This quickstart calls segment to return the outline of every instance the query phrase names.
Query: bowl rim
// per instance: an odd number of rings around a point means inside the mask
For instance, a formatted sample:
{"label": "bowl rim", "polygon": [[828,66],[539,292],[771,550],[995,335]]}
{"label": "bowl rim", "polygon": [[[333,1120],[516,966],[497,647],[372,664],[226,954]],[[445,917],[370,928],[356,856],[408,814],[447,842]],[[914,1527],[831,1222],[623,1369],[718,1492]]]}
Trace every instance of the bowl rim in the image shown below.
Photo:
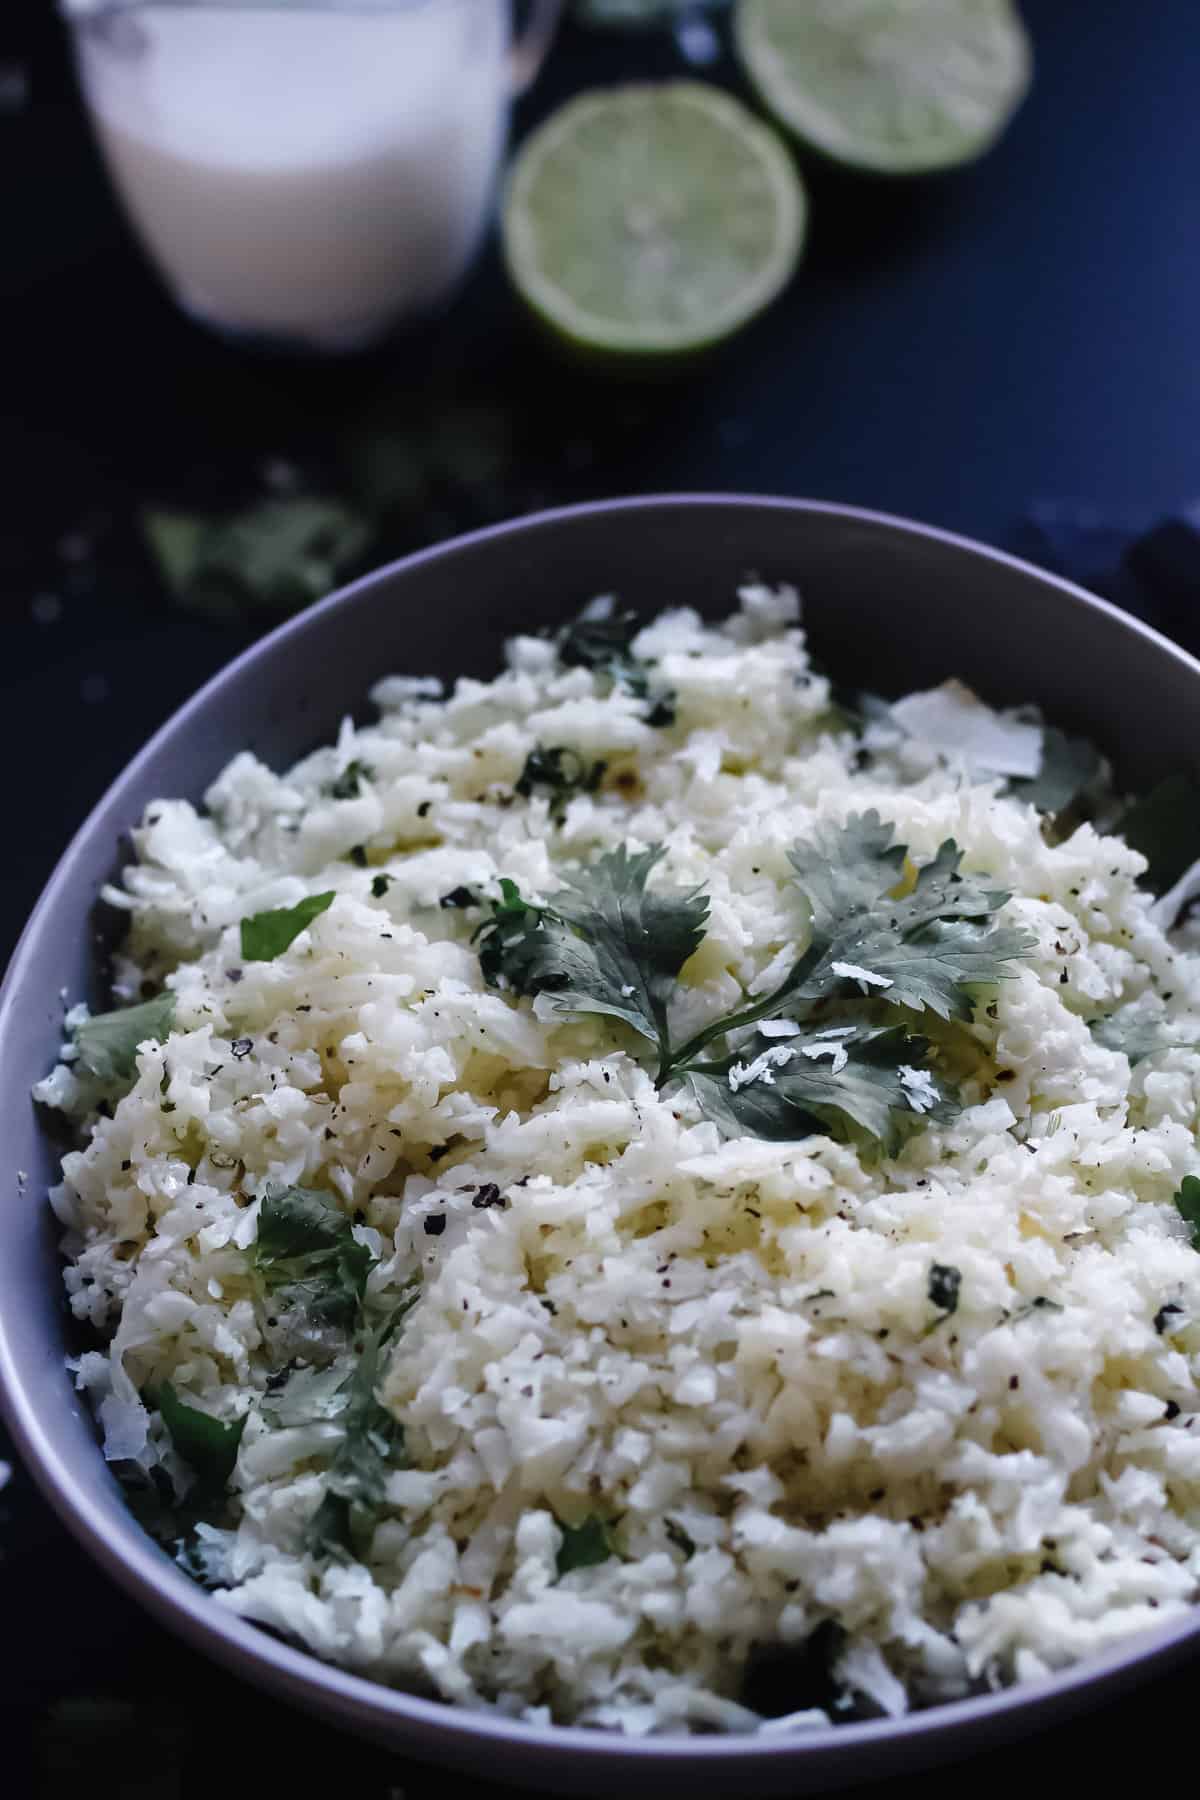
{"label": "bowl rim", "polygon": [[[387,1687],[291,1645],[221,1606],[178,1569],[130,1515],[114,1529],[89,1490],[77,1488],[23,1387],[20,1355],[0,1312],[0,1410],[25,1467],[69,1531],[106,1573],[157,1620],[220,1663],[297,1704],[307,1702],[344,1727],[357,1723],[372,1734],[438,1760],[464,1762],[471,1749],[512,1753],[528,1777],[546,1779],[567,1759],[584,1755],[596,1769],[633,1774],[728,1764],[801,1773],[805,1763],[820,1764],[831,1785],[854,1777],[849,1766],[871,1750],[900,1752],[904,1764],[933,1759],[929,1739],[962,1739],[1018,1713],[1031,1722],[1073,1701],[1075,1709],[1177,1658],[1200,1634],[1200,1609],[1042,1678],[903,1715],[789,1733],[630,1737],[582,1726],[529,1724]],[[42,918],[73,875],[98,818],[170,738],[204,709],[228,681],[272,657],[323,617],[378,586],[468,548],[568,523],[573,519],[692,508],[817,514],[940,545],[1000,565],[1057,591],[1166,653],[1200,681],[1200,660],[1112,603],[1030,562],[956,532],[870,508],[790,496],[700,491],[612,498],[535,511],[446,539],[372,570],[276,627],[225,664],[159,727],[90,809],[48,878],[11,957],[0,992],[0,1046],[5,1040]]]}

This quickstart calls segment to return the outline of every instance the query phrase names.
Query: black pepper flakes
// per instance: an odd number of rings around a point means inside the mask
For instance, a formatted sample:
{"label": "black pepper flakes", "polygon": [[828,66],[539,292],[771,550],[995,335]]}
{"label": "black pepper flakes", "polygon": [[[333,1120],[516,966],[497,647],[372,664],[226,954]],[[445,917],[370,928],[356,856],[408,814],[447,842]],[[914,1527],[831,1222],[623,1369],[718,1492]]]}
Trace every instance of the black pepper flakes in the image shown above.
{"label": "black pepper flakes", "polygon": [[479,1187],[472,1200],[472,1208],[480,1210],[497,1207],[502,1209],[506,1208],[508,1203],[501,1194],[498,1185],[493,1183],[487,1183]]}
{"label": "black pepper flakes", "polygon": [[426,1236],[437,1237],[443,1234],[446,1226],[446,1214],[432,1214],[425,1217],[423,1221],[423,1229]]}
{"label": "black pepper flakes", "polygon": [[248,1056],[253,1050],[253,1039],[247,1035],[234,1040],[231,1046],[232,1053],[235,1059],[241,1060]]}
{"label": "black pepper flakes", "polygon": [[1181,1408],[1174,1400],[1168,1400],[1165,1405],[1164,1414],[1164,1419],[1169,1422],[1180,1416]]}
{"label": "black pepper flakes", "polygon": [[1174,1303],[1165,1303],[1155,1315],[1153,1322],[1155,1331],[1161,1336],[1170,1328],[1170,1322],[1172,1318],[1183,1314],[1184,1308]]}

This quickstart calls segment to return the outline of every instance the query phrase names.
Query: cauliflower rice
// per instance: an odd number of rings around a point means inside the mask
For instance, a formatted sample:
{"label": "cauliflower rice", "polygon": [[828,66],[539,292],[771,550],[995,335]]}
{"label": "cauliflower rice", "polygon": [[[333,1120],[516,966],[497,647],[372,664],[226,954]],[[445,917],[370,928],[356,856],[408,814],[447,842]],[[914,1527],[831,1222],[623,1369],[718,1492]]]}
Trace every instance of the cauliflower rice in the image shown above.
{"label": "cauliflower rice", "polygon": [[[857,1709],[892,1714],[1057,1669],[1189,1608],[1200,1571],[1200,1263],[1174,1195],[1199,1166],[1200,960],[1159,924],[1137,851],[1083,823],[1060,843],[1003,779],[886,721],[853,731],[808,663],[794,594],[752,587],[720,628],[678,610],[642,629],[632,648],[674,698],[674,722],[649,724],[645,697],[596,668],[563,666],[551,641],[518,637],[494,682],[384,679],[372,694],[381,716],[280,774],[239,753],[204,798],[155,802],[135,835],[136,860],[108,898],[130,915],[115,991],[128,1004],[167,985],[176,998],[170,1037],[140,1046],[132,1086],[110,1104],[71,1043],[38,1094],[80,1125],[52,1202],[65,1227],[69,1304],[100,1336],[75,1366],[122,1473],[170,1492],[189,1525],[182,1552],[222,1605],[372,1678],[534,1722],[575,1722],[633,1732],[809,1728]],[[913,1128],[885,1155],[860,1139],[722,1137],[685,1085],[657,1092],[642,1042],[616,1018],[576,1017],[484,982],[473,929],[503,876],[541,901],[602,850],[666,846],[658,883],[708,892],[711,916],[674,1002],[685,1034],[769,988],[804,947],[805,919],[786,852],[819,826],[872,808],[922,863],[949,837],[1008,899],[999,916],[1037,944],[935,1039],[935,1066],[954,1056],[961,1111],[939,1118],[929,1075],[907,1070]],[[316,1554],[307,1535],[345,1429],[332,1407],[278,1409],[283,1370],[316,1384],[355,1353],[331,1327],[279,1316],[252,1263],[262,1197],[290,1185],[325,1192],[371,1261],[364,1305],[412,1304],[381,1350],[376,1397],[394,1428],[384,1494],[352,1553]],[[196,1525],[194,1476],[154,1401],[166,1382],[197,1411],[243,1424],[225,1500]],[[334,900],[273,960],[245,961],[238,922],[323,890]],[[1102,1015],[1164,1002],[1169,1044],[1135,1065],[1088,1029]],[[567,796],[513,791],[535,745],[567,746],[604,775]],[[746,1678],[766,1649],[808,1646],[768,1708]]]}

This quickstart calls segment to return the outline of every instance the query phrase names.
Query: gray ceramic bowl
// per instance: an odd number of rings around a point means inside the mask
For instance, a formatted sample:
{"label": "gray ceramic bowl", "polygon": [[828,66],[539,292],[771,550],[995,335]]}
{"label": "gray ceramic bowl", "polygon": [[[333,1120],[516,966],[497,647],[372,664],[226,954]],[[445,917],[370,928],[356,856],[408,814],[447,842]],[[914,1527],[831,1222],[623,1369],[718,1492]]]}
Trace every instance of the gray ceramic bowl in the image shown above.
{"label": "gray ceramic bowl", "polygon": [[109,1573],[186,1640],[279,1694],[405,1752],[499,1779],[585,1794],[649,1788],[761,1794],[821,1790],[984,1747],[1109,1696],[1185,1654],[1200,1631],[1200,1613],[1046,1682],[950,1705],[899,1721],[858,1724],[804,1737],[625,1740],[575,1729],[532,1730],[387,1690],[323,1664],[224,1612],[185,1578],[135,1523],[99,1453],[91,1420],[64,1371],[65,1327],[53,1229],[44,1196],[56,1164],[28,1097],[31,1083],[52,1065],[61,1030],[62,994],[94,994],[93,909],[100,884],[121,864],[123,837],[155,795],[199,795],[233,752],[246,744],[279,766],[333,734],[343,713],[361,710],[369,683],[385,671],[487,674],[495,669],[505,634],[558,622],[595,594],[612,590],[647,613],[683,601],[719,617],[746,573],[799,584],[817,657],[844,678],[895,693],[957,673],[995,702],[1038,701],[1056,721],[1097,738],[1131,786],[1197,760],[1200,663],[1101,601],[1011,558],[947,534],[851,509],[785,500],[689,497],[625,501],[542,515],[446,544],[370,576],[277,630],[213,680],[158,733],[96,808],[58,866],[13,958],[0,999],[0,1138],[7,1209],[0,1269],[0,1380],[8,1423],[29,1467],[63,1520]]}

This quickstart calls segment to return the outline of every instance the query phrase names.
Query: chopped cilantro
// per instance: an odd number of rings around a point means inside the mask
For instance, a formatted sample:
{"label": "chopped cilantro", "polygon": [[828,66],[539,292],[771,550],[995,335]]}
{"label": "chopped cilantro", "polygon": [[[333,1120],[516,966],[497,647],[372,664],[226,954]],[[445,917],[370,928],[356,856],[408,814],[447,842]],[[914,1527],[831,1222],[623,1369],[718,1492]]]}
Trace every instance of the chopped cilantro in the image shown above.
{"label": "chopped cilantro", "polygon": [[557,1573],[560,1578],[573,1570],[600,1565],[618,1554],[609,1523],[598,1515],[588,1515],[578,1526],[572,1526],[561,1520],[557,1520],[562,1536],[562,1541],[557,1554]]}
{"label": "chopped cilantro", "polygon": [[387,1476],[392,1469],[405,1466],[404,1435],[399,1421],[378,1400],[377,1391],[383,1372],[384,1350],[417,1296],[409,1293],[384,1326],[369,1331],[357,1360],[340,1391],[345,1402],[336,1415],[344,1432],[325,1476],[323,1497],[309,1521],[304,1546],[317,1556],[359,1553],[385,1494]]}
{"label": "chopped cilantro", "polygon": [[369,765],[355,758],[345,767],[331,784],[328,791],[331,797],[340,800],[352,799],[359,796],[362,782],[372,778],[374,771]]}
{"label": "chopped cilantro", "polygon": [[318,1190],[290,1187],[268,1191],[259,1208],[257,1239],[250,1252],[253,1266],[280,1308],[300,1308],[307,1317],[322,1323],[350,1326],[357,1316],[375,1259],[354,1237],[352,1223],[330,1195]]}
{"label": "chopped cilantro", "polygon": [[265,911],[242,919],[240,929],[242,958],[248,962],[273,960],[287,950],[294,941],[312,922],[332,904],[335,894],[333,890],[306,897],[293,907]]}
{"label": "chopped cilantro", "polygon": [[590,602],[577,618],[559,632],[556,641],[559,658],[567,667],[585,667],[604,675],[634,697],[650,702],[645,721],[658,728],[674,724],[676,715],[675,694],[669,690],[651,691],[649,667],[632,654],[631,644],[639,629],[638,616],[631,611],[618,609],[610,596]]}
{"label": "chopped cilantro", "polygon": [[80,1065],[99,1080],[108,1083],[127,1083],[136,1076],[136,1051],[144,1041],[163,1042],[168,1038],[173,1027],[176,1002],[173,993],[165,992],[152,999],[137,1005],[91,1016],[74,1028],[73,1039]]}
{"label": "chopped cilantro", "polygon": [[1193,1248],[1200,1250],[1200,1178],[1193,1176],[1186,1176],[1183,1180],[1174,1198],[1178,1211],[1187,1224]]}
{"label": "chopped cilantro", "polygon": [[664,1524],[665,1533],[670,1543],[681,1552],[685,1560],[690,1560],[696,1550],[695,1542],[683,1527],[669,1517],[664,1517]]}
{"label": "chopped cilantro", "polygon": [[439,907],[445,910],[474,908],[481,903],[478,898],[468,887],[460,886],[439,897]]}
{"label": "chopped cilantro", "polygon": [[194,1475],[197,1489],[207,1494],[223,1493],[233,1470],[245,1424],[245,1416],[227,1424],[212,1415],[181,1400],[172,1384],[166,1380],[157,1394],[158,1409],[175,1450]]}
{"label": "chopped cilantro", "polygon": [[930,1266],[927,1290],[929,1302],[939,1311],[943,1319],[952,1316],[957,1311],[962,1279],[961,1271],[955,1266],[935,1263]]}
{"label": "chopped cilantro", "polygon": [[527,757],[520,776],[515,784],[515,792],[523,798],[530,798],[538,789],[549,793],[551,817],[560,824],[570,800],[578,794],[593,793],[598,789],[607,765],[603,760],[588,764],[577,751],[566,746],[544,747],[538,743]]}

